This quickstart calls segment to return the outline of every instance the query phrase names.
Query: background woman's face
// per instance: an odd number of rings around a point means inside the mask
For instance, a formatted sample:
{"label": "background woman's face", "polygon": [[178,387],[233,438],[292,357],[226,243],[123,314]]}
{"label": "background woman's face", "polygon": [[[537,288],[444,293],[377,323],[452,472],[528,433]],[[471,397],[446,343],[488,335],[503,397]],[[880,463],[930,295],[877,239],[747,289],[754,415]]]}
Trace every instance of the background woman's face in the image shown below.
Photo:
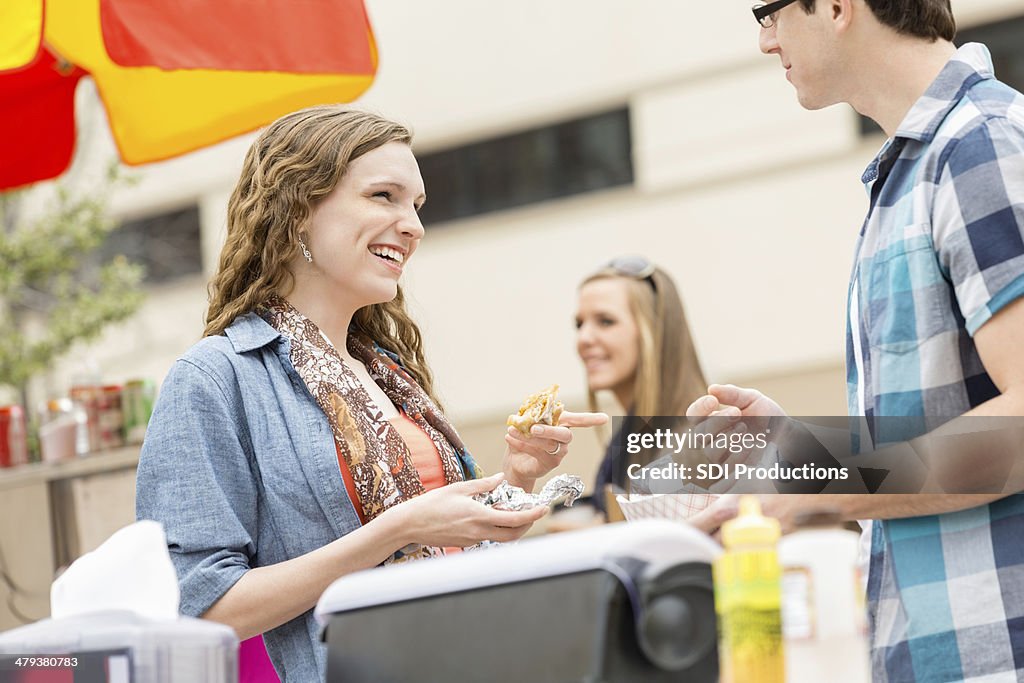
{"label": "background woman's face", "polygon": [[577,335],[577,352],[585,366],[590,389],[615,391],[634,380],[639,358],[639,330],[629,305],[627,283],[624,279],[616,277],[596,279],[580,288],[576,317]]}

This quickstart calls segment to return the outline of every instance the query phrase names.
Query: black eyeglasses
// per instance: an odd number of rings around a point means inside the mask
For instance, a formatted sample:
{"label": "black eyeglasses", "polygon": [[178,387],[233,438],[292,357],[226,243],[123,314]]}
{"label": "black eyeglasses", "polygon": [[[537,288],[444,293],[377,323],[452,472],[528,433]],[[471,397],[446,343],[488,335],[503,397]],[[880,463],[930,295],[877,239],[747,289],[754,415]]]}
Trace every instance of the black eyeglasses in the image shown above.
{"label": "black eyeglasses", "polygon": [[758,3],[752,7],[752,11],[756,20],[764,28],[771,28],[775,22],[775,13],[797,0],[776,0],[775,2],[765,3]]}
{"label": "black eyeglasses", "polygon": [[650,279],[656,270],[656,266],[643,256],[637,255],[626,255],[614,258],[607,264],[606,268],[615,271],[617,274],[641,280]]}

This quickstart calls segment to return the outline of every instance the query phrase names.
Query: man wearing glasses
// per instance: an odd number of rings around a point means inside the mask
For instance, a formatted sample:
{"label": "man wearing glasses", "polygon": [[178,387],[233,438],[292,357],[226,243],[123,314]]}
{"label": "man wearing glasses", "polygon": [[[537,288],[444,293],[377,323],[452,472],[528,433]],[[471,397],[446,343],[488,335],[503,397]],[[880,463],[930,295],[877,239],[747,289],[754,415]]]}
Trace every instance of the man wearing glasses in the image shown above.
{"label": "man wearing glasses", "polygon": [[[955,415],[1024,416],[1024,96],[994,78],[989,51],[980,44],[953,46],[955,27],[949,0],[783,0],[755,6],[761,52],[777,57],[802,106],[814,110],[844,101],[877,122],[890,138],[862,176],[871,201],[860,234],[848,300],[847,369],[849,413],[861,416],[916,416],[931,429]],[[1024,681],[1024,495],[987,494],[970,496],[838,496],[831,500],[850,519],[874,518],[868,589],[874,681]],[[700,417],[723,409],[748,415],[779,415],[782,408],[756,390],[714,385],[687,412]],[[825,503],[820,497],[765,496],[767,511],[784,518],[800,505]],[[725,502],[704,515],[699,524],[710,531],[733,512]],[[869,449],[890,441],[876,431]]]}

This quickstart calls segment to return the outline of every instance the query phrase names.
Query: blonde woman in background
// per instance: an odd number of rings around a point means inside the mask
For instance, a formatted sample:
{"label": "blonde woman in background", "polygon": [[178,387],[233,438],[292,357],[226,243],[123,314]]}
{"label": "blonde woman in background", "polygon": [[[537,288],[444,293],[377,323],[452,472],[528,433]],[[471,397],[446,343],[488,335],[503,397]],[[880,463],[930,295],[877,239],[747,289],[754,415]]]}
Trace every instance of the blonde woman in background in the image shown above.
{"label": "blonde woman in background", "polygon": [[182,613],[226,623],[243,639],[262,633],[275,668],[285,682],[308,683],[324,679],[326,655],[312,610],[323,591],[339,576],[384,563],[431,557],[485,540],[508,541],[519,538],[546,510],[498,511],[472,499],[505,479],[526,489],[560,463],[572,438],[569,427],[602,424],[607,417],[563,412],[562,426],[541,426],[525,437],[510,429],[502,473],[485,479],[437,401],[417,326],[405,311],[399,279],[425,233],[417,213],[427,196],[406,128],[374,115],[326,105],[289,114],[269,126],[251,146],[228,207],[227,237],[211,287],[205,337],[176,362],[164,382],[142,450],[137,477],[137,517],[162,522],[180,584]]}
{"label": "blonde woman in background", "polygon": [[[589,403],[593,411],[597,409],[596,391],[610,391],[628,416],[683,416],[689,404],[706,393],[707,388],[677,289],[669,275],[642,256],[623,256],[615,259],[583,280],[579,288],[576,318],[576,340],[577,352],[586,369]],[[595,507],[606,513],[604,496],[607,485],[626,489],[626,458],[614,446],[616,439],[613,435],[598,471],[593,500]]]}

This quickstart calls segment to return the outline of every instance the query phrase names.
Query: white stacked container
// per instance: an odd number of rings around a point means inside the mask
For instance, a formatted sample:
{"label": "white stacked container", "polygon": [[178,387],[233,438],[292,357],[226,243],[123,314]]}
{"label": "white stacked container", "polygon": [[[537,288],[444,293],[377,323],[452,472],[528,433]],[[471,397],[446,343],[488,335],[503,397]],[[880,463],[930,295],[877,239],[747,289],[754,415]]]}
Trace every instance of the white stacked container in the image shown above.
{"label": "white stacked container", "polygon": [[108,659],[112,683],[120,683],[113,677],[115,670],[125,683],[235,683],[238,679],[238,638],[230,627],[205,620],[182,617],[176,620],[153,620],[125,611],[104,611],[57,619],[48,619],[0,634],[0,661],[9,668],[11,655],[28,656],[91,657],[105,655]]}

